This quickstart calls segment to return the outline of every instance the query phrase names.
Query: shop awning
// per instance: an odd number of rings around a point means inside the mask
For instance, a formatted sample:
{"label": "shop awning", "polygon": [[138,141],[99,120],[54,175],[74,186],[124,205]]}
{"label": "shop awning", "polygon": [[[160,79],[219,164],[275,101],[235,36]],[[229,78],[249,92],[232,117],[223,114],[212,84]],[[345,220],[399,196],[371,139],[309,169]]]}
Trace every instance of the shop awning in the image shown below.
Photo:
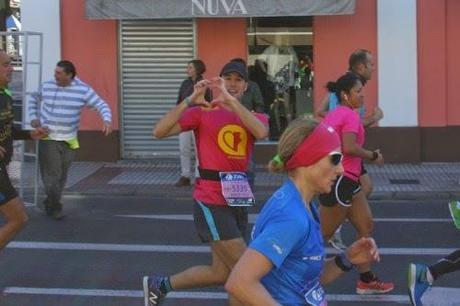
{"label": "shop awning", "polygon": [[354,14],[355,0],[86,0],[86,14],[89,19],[166,19],[189,18],[238,17],[301,16]]}

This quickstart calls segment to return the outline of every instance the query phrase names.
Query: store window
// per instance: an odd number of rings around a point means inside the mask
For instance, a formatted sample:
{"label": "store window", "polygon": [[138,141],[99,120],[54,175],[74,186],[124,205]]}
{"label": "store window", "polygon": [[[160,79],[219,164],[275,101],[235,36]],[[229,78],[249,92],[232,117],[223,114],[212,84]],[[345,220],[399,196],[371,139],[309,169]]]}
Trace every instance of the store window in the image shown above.
{"label": "store window", "polygon": [[248,41],[248,66],[250,79],[258,84],[261,90],[264,101],[264,109],[270,118],[270,140],[277,140],[290,121],[302,115],[312,113],[313,81],[314,82],[312,44],[313,40],[312,23],[312,17],[266,17],[262,18],[249,18],[247,31]]}
{"label": "store window", "polygon": [[[20,0],[12,0],[8,1],[0,1],[0,30],[3,32],[12,32],[21,31],[20,10]],[[20,48],[19,44],[20,42],[20,36],[14,35],[3,35],[0,39],[0,44],[1,48],[7,52],[11,56],[13,60],[13,64],[22,55],[19,54]]]}

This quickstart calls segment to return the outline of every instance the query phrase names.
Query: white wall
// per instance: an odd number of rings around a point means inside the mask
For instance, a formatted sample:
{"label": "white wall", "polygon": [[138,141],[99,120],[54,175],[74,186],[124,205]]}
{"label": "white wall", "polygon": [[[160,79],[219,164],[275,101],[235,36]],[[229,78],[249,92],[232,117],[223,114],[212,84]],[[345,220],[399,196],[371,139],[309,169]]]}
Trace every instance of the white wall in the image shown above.
{"label": "white wall", "polygon": [[383,120],[380,122],[380,126],[418,126],[417,77],[417,39],[416,0],[378,0],[377,7],[378,49],[378,87],[379,105],[383,110],[385,115]]}
{"label": "white wall", "polygon": [[[42,81],[53,79],[55,64],[61,59],[61,47],[60,14],[60,0],[21,0],[21,14],[22,30],[25,31],[41,32],[43,34]],[[28,46],[32,49],[30,50],[38,50],[38,44],[33,42]]]}

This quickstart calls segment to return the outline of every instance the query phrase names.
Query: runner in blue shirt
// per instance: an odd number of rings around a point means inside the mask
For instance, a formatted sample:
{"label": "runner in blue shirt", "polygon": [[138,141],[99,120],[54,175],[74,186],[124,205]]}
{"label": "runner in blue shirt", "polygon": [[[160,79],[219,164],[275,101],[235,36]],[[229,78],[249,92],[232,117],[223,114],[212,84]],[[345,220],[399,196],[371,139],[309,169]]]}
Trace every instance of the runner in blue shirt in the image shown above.
{"label": "runner in blue shirt", "polygon": [[346,251],[326,261],[318,213],[315,206],[310,202],[317,193],[329,192],[334,181],[343,171],[341,163],[340,138],[330,126],[323,124],[316,126],[316,122],[311,119],[300,118],[293,121],[280,138],[278,157],[277,161],[272,161],[270,167],[272,171],[287,170],[289,179],[273,195],[267,202],[261,212],[253,229],[251,243],[232,271],[225,287],[229,294],[245,305],[311,305],[318,306],[327,305],[322,285],[332,281],[345,271],[350,271],[355,264],[369,263],[380,258],[373,238],[362,238],[351,245]]}

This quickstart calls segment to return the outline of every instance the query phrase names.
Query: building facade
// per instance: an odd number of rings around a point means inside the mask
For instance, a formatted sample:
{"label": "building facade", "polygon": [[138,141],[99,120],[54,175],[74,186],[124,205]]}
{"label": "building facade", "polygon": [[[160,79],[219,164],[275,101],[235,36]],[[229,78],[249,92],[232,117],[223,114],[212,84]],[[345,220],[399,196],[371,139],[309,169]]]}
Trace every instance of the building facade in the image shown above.
{"label": "building facade", "polygon": [[207,65],[206,78],[218,75],[221,66],[230,59],[238,57],[247,60],[251,75],[257,78],[259,72],[267,77],[266,111],[271,116],[271,139],[257,144],[256,159],[262,163],[276,150],[276,139],[286,124],[295,117],[312,111],[326,93],[325,84],[341,75],[347,68],[349,54],[359,48],[371,50],[376,63],[376,71],[365,89],[365,102],[368,113],[378,105],[386,114],[379,126],[368,130],[368,148],[380,148],[388,162],[417,162],[460,161],[460,104],[454,90],[460,83],[460,19],[460,2],[455,0],[345,0],[341,1],[291,0],[261,2],[264,6],[254,5],[260,1],[238,0],[176,0],[172,1],[135,0],[112,1],[98,0],[23,0],[21,10],[23,31],[43,31],[45,43],[43,79],[51,78],[55,63],[61,58],[74,61],[80,78],[90,84],[111,106],[115,118],[113,135],[105,139],[100,132],[101,121],[90,111],[84,113],[79,137],[82,144],[79,159],[92,160],[145,159],[178,155],[177,139],[154,140],[151,135],[152,126],[176,101],[179,84],[185,77],[185,63],[194,58],[201,58]]}

